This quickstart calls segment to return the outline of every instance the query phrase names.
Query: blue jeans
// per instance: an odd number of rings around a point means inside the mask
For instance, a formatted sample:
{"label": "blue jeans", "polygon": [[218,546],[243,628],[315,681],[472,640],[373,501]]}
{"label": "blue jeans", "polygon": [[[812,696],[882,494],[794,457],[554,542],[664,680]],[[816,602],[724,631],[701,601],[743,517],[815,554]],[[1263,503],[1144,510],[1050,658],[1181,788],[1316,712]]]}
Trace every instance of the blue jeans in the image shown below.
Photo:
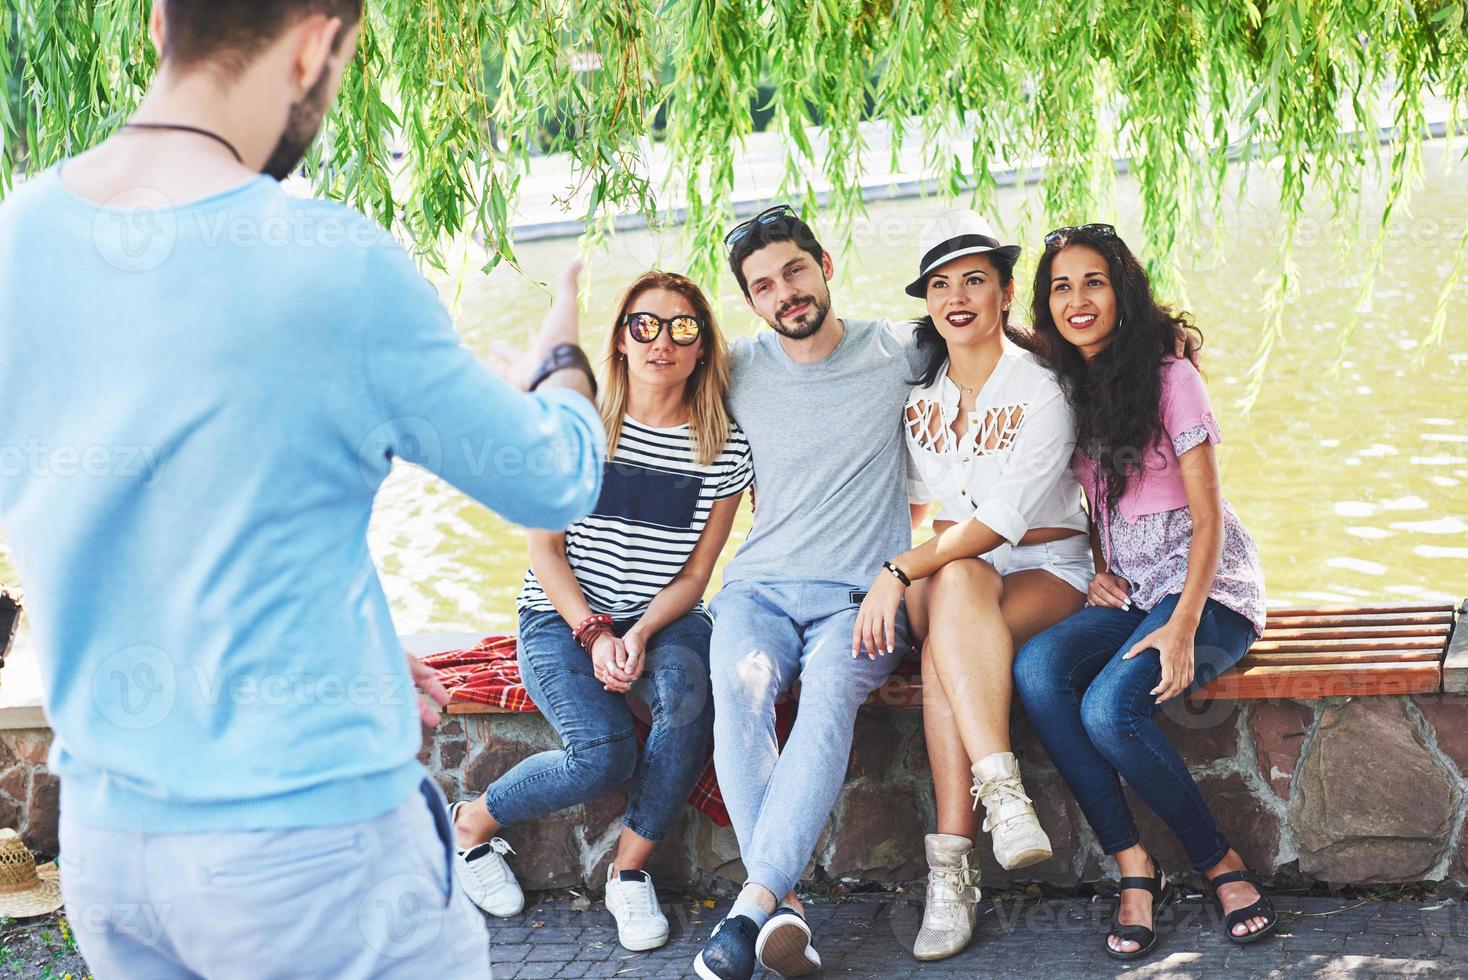
{"label": "blue jeans", "polygon": [[452,839],[442,795],[430,780],[408,799],[380,817],[336,826],[184,833],[138,832],[85,826],[64,810],[60,817],[61,877],[67,917],[83,956],[95,977],[189,980],[258,977],[309,980],[326,977],[354,980],[417,980],[424,977],[490,977],[489,938],[483,917],[455,881],[451,868]]}
{"label": "blue jeans", "polygon": [[[1122,792],[1119,776],[1159,815],[1182,843],[1195,870],[1204,871],[1218,863],[1230,849],[1182,759],[1152,719],[1162,707],[1149,692],[1161,681],[1160,654],[1150,648],[1129,661],[1121,657],[1131,646],[1167,622],[1180,596],[1174,593],[1149,611],[1087,606],[1029,641],[1017,655],[1014,671],[1017,692],[1045,748],[1076,799],[1106,854],[1114,854],[1139,843],[1139,836]],[[1209,599],[1195,635],[1195,679],[1188,693],[1206,684],[1238,662],[1255,640],[1254,627],[1243,615]]]}
{"label": "blue jeans", "polygon": [[[572,630],[556,612],[526,611],[519,620],[518,662],[529,696],[562,739],[563,747],[526,758],[495,780],[484,793],[488,812],[503,825],[517,824],[602,796],[632,780],[624,824],[644,839],[661,842],[691,791],[707,759],[713,720],[713,702],[709,695],[708,664],[711,623],[702,610],[691,612],[660,630],[647,644],[644,671],[629,695],[608,692],[594,675],[591,657],[572,639]],[[651,730],[640,760],[632,716],[626,700],[630,695],[650,707]],[[634,624],[630,621],[616,624],[619,635]]]}
{"label": "blue jeans", "polygon": [[[833,810],[847,770],[857,712],[870,693],[883,682],[908,650],[905,615],[899,618],[897,652],[873,659],[851,656],[851,641],[859,603],[849,586],[820,582],[737,582],[725,587],[714,599],[715,625],[711,656],[715,704],[715,763],[722,794],[738,839],[748,881],[763,886],[780,899],[795,887]],[[797,681],[801,686],[795,723],[782,751],[777,743],[774,703]]]}

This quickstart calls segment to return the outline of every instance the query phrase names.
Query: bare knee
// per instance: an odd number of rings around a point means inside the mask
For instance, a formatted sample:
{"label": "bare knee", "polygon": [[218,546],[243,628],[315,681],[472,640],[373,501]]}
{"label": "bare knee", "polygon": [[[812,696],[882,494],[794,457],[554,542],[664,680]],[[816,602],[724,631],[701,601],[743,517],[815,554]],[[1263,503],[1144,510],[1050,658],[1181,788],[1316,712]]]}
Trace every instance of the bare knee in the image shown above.
{"label": "bare knee", "polygon": [[1004,587],[1003,579],[990,563],[979,559],[961,559],[947,563],[930,577],[931,601],[936,602],[956,601],[970,605],[978,603],[986,607],[991,606],[997,610],[1003,595]]}

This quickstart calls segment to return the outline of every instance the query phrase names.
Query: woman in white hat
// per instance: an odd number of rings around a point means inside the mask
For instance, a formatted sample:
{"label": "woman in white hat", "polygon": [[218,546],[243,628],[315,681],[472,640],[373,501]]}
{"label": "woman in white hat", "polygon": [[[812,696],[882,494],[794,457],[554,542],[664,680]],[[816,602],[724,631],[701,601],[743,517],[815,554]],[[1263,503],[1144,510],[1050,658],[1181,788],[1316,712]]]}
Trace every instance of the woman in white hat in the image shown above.
{"label": "woman in white hat", "polygon": [[856,646],[888,648],[897,610],[904,597],[912,632],[921,638],[925,731],[937,805],[937,831],[924,841],[930,869],[925,914],[913,953],[920,960],[940,960],[964,950],[972,935],[980,892],[971,854],[979,828],[976,807],[982,801],[997,863],[1007,869],[1027,867],[1052,857],[1050,844],[1023,786],[1009,734],[1013,657],[1019,645],[1081,607],[1094,567],[1080,488],[1068,467],[1075,442],[1073,415],[1055,375],[1020,344],[1026,338],[1008,324],[1018,246],[1003,244],[978,213],[954,209],[937,217],[924,230],[918,276],[905,290],[928,305],[916,338],[929,357],[906,402],[904,428],[909,454],[909,492],[914,505],[936,503],[933,539],[889,560],[873,584],[858,616]]}

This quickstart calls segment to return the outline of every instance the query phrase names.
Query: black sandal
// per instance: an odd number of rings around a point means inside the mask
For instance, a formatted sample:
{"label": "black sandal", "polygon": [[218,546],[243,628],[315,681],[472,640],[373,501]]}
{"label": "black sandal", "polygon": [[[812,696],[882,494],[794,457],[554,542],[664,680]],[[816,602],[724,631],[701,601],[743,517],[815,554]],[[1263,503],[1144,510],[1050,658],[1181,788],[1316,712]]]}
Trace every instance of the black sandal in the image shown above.
{"label": "black sandal", "polygon": [[[1136,960],[1146,956],[1155,948],[1158,938],[1154,929],[1139,925],[1119,925],[1120,899],[1119,893],[1117,905],[1114,911],[1108,937],[1113,936],[1121,940],[1138,943],[1139,949],[1128,952],[1113,949],[1109,941],[1105,944],[1106,953],[1114,959],[1124,961]],[[1141,877],[1123,877],[1120,881],[1120,891],[1135,889],[1147,891],[1153,896],[1152,920],[1155,924],[1162,911],[1177,898],[1179,893],[1171,881],[1164,882],[1162,871],[1154,862],[1155,876],[1151,878]]]}
{"label": "black sandal", "polygon": [[[1214,892],[1214,900],[1224,918],[1224,931],[1227,938],[1236,945],[1247,945],[1264,938],[1274,930],[1278,921],[1278,916],[1271,902],[1264,892],[1263,882],[1259,876],[1250,870],[1225,872],[1208,880]],[[1218,886],[1238,882],[1249,883],[1261,894],[1259,900],[1245,908],[1227,914],[1217,892]],[[1258,930],[1241,936],[1235,934],[1233,930],[1238,924],[1256,917],[1266,918],[1266,924]]]}

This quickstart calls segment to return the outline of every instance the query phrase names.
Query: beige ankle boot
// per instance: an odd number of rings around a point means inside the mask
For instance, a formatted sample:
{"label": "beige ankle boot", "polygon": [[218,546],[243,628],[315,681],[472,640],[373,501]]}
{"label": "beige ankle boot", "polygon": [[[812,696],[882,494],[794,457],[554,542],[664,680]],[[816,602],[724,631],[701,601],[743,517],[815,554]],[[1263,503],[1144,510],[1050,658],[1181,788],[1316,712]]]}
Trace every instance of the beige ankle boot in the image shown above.
{"label": "beige ankle boot", "polygon": [[977,918],[977,905],[981,896],[977,870],[970,867],[969,857],[974,843],[968,838],[943,834],[930,834],[925,837],[925,849],[930,869],[922,925],[914,946],[914,956],[921,961],[941,960],[960,953],[970,942]]}
{"label": "beige ankle boot", "polygon": [[973,764],[975,808],[981,800],[987,810],[982,829],[990,834],[996,860],[1007,871],[1036,864],[1053,856],[1051,844],[1036,816],[1030,799],[1024,791],[1017,760],[1013,753],[995,753]]}

